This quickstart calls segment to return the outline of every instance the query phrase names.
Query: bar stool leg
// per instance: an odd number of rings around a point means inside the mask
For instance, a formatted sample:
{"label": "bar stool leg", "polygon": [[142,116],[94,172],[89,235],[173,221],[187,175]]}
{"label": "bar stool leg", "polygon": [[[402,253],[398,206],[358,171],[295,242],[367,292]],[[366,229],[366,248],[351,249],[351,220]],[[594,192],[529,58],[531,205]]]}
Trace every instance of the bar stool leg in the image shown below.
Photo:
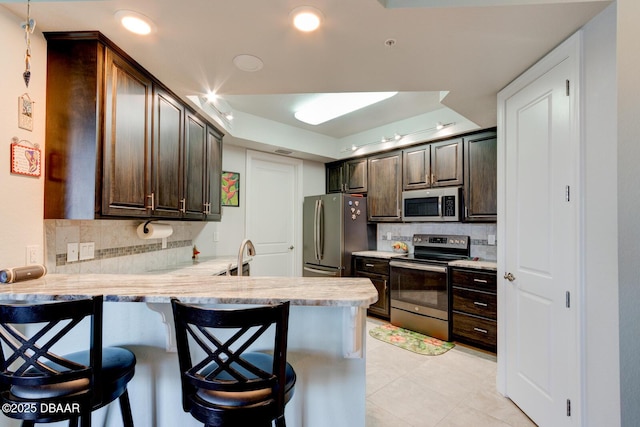
{"label": "bar stool leg", "polygon": [[119,401],[121,410],[122,418],[124,427],[134,427],[132,416],[130,403],[128,394],[128,390],[125,390],[123,394],[119,397]]}

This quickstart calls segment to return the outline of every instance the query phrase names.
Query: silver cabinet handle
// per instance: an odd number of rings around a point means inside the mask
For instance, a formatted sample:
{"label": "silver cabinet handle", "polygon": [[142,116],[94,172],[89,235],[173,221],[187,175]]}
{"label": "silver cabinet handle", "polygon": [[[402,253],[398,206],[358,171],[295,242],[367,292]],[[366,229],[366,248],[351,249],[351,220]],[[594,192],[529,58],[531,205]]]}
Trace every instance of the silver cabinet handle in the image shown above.
{"label": "silver cabinet handle", "polygon": [[391,267],[411,269],[414,270],[428,271],[432,272],[445,273],[447,272],[447,267],[435,266],[406,262],[395,261],[391,261],[390,264]]}
{"label": "silver cabinet handle", "polygon": [[489,304],[475,301],[474,304],[475,305],[483,307],[487,307],[488,305]]}
{"label": "silver cabinet handle", "polygon": [[152,191],[152,193],[146,196],[147,200],[151,199],[150,200],[151,204],[144,207],[147,209],[155,210],[154,209],[155,204],[154,201],[154,194]]}
{"label": "silver cabinet handle", "polygon": [[368,264],[368,263],[364,265],[367,267],[374,267],[374,265],[372,264]]}
{"label": "silver cabinet handle", "polygon": [[480,279],[474,278],[473,280],[474,282],[487,284],[488,282],[488,281],[484,279]]}
{"label": "silver cabinet handle", "polygon": [[180,206],[181,206],[179,210],[182,213],[186,213],[186,199],[184,198],[183,197],[180,201]]}
{"label": "silver cabinet handle", "polygon": [[515,280],[515,276],[512,273],[508,272],[509,273],[505,273],[505,275],[503,277],[509,281],[512,282]]}
{"label": "silver cabinet handle", "polygon": [[489,333],[488,332],[487,330],[475,327],[474,326],[474,331],[479,332],[485,334]]}

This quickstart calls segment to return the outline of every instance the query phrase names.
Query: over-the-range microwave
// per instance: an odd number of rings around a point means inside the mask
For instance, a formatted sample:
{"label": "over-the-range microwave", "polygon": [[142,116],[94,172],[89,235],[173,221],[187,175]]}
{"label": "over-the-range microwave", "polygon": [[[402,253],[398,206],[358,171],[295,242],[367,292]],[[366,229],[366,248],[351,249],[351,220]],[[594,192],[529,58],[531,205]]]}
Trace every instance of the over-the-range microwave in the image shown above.
{"label": "over-the-range microwave", "polygon": [[402,217],[403,221],[429,222],[450,222],[460,221],[460,217],[462,208],[462,187],[442,187],[442,188],[402,191]]}

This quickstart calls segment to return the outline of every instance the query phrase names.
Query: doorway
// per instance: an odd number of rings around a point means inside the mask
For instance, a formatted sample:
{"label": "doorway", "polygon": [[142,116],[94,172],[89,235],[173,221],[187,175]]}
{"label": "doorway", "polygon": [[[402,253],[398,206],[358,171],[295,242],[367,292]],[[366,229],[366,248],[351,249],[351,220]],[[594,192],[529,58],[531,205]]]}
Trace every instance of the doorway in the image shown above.
{"label": "doorway", "polygon": [[538,425],[579,425],[581,416],[579,293],[580,244],[579,233],[581,224],[579,101],[578,97],[580,53],[580,37],[573,36],[539,63],[502,91],[498,95],[499,121],[498,155],[499,185],[498,234],[503,237],[498,256],[498,279],[505,275],[498,288],[500,337],[498,351],[499,371],[498,386]]}
{"label": "doorway", "polygon": [[246,236],[251,239],[256,249],[256,253],[251,264],[251,276],[283,276],[288,277],[301,275],[301,259],[298,248],[301,248],[301,226],[302,190],[301,186],[302,160],[255,151],[248,150],[246,169],[247,183],[246,206]]}

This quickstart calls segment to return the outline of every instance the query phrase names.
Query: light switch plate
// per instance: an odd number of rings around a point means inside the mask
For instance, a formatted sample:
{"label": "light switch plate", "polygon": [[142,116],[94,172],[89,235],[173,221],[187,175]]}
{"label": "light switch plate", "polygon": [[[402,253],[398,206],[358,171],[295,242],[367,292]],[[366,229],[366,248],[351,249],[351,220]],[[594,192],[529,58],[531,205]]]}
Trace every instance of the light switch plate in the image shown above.
{"label": "light switch plate", "polygon": [[496,243],[496,236],[489,233],[487,241],[488,245],[495,245]]}
{"label": "light switch plate", "polygon": [[79,260],[79,244],[77,243],[68,243],[67,246],[67,262],[74,262]]}
{"label": "light switch plate", "polygon": [[38,264],[40,261],[40,246],[38,245],[31,245],[26,247],[26,263],[27,265],[34,264]]}
{"label": "light switch plate", "polygon": [[85,260],[94,259],[95,257],[95,242],[85,242],[79,244],[79,260]]}

